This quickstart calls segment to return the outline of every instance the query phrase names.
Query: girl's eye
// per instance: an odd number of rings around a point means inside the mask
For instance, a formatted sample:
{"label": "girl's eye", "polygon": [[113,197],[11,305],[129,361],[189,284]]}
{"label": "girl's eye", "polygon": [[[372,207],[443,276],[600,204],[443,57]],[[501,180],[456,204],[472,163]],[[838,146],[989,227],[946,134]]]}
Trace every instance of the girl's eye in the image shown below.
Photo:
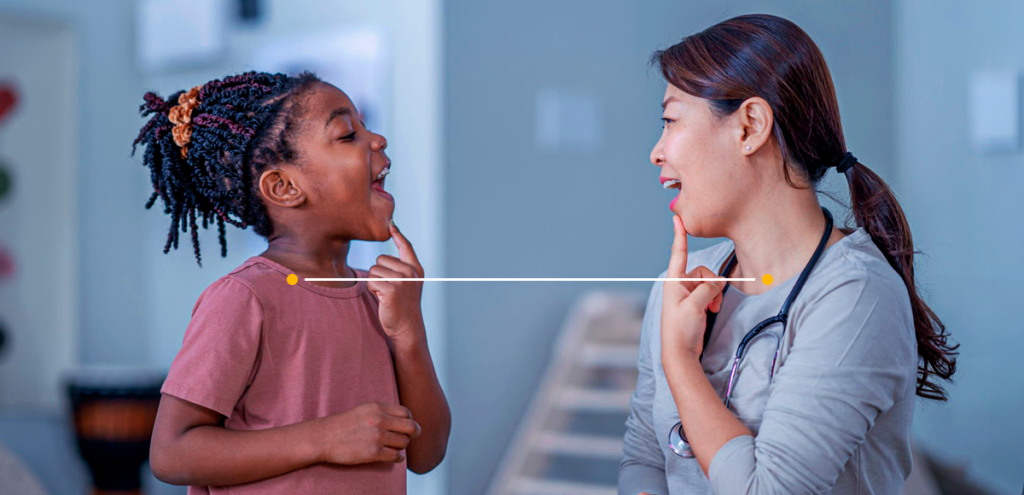
{"label": "girl's eye", "polygon": [[661,120],[663,124],[663,127],[674,121],[671,119],[662,117]]}
{"label": "girl's eye", "polygon": [[340,137],[339,140],[344,141],[350,141],[354,139],[356,135],[356,134],[355,130],[353,132],[347,135]]}

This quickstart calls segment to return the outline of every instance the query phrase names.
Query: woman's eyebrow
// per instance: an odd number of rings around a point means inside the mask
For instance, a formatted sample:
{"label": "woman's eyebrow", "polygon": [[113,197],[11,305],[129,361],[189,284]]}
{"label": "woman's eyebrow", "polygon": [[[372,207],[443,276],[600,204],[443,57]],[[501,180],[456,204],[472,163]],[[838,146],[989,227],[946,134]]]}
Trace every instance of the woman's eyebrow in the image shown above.
{"label": "woman's eyebrow", "polygon": [[344,107],[339,107],[331,112],[325,123],[325,128],[330,124],[333,119],[340,116],[348,115],[351,113],[351,109]]}
{"label": "woman's eyebrow", "polygon": [[674,101],[678,101],[678,99],[674,96],[670,96],[663,101],[661,107],[662,105],[663,111],[667,106],[668,104]]}

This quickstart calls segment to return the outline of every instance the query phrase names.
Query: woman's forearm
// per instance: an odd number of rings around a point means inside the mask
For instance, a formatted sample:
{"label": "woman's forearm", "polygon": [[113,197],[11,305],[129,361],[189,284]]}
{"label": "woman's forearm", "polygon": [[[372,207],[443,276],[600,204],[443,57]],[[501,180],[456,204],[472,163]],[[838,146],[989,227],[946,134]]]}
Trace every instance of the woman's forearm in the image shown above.
{"label": "woman's forearm", "polygon": [[315,432],[317,419],[287,426],[255,431],[239,431],[211,425],[193,427],[171,441],[154,443],[151,454],[151,467],[157,479],[174,485],[213,486],[232,485],[256,481],[287,473],[319,462],[315,439],[319,435]]}
{"label": "woman's forearm", "polygon": [[706,377],[697,356],[688,355],[676,356],[663,360],[663,368],[678,410],[685,434],[702,469],[707,477],[713,457],[725,444],[735,437],[752,434],[726,407]]}
{"label": "woman's forearm", "polygon": [[395,364],[398,387],[401,404],[411,411],[413,419],[419,423],[422,429],[421,436],[411,441],[407,449],[407,463],[410,470],[419,474],[425,473],[436,467],[445,457],[451,425],[450,409],[436,373],[429,351],[424,332],[414,332],[417,337],[395,341]]}

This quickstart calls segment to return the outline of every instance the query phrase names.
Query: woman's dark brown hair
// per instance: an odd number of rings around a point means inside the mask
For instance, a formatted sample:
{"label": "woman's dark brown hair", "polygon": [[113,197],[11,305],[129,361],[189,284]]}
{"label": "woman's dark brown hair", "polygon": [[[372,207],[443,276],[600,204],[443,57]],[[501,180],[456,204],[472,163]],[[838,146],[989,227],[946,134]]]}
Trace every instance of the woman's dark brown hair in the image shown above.
{"label": "woman's dark brown hair", "polygon": [[[787,182],[795,187],[790,172],[802,175],[815,188],[829,168],[840,164],[847,152],[833,83],[824,57],[810,37],[793,22],[772,15],[746,15],[727,20],[686,38],[670,48],[656,52],[652,57],[669,83],[689,94],[708,100],[719,115],[731,115],[747,98],[760,97],[768,102],[774,115],[773,135],[781,150]],[[911,300],[919,358],[917,396],[942,401],[948,399],[945,390],[935,379],[950,380],[956,369],[956,346],[948,342],[949,336],[938,317],[919,295],[914,278],[914,247],[909,225],[895,196],[883,180],[859,161],[845,172],[849,184],[853,215],[857,226],[865,229],[890,264],[903,279]]]}

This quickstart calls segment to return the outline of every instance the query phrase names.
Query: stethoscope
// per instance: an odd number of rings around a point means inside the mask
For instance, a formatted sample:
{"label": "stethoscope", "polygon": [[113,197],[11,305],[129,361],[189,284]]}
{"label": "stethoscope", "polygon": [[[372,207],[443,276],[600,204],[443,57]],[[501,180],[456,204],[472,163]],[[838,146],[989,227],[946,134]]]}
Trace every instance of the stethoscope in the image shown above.
{"label": "stethoscope", "polygon": [[[776,347],[769,375],[769,387],[771,384],[780,350],[782,336],[785,332],[789,310],[825,249],[833,227],[833,218],[829,210],[822,207],[826,222],[825,230],[813,255],[800,274],[794,286],[777,315],[764,320],[759,323],[743,337],[736,351],[728,381],[724,404],[728,409],[738,368],[751,341],[762,335],[769,335],[775,338]],[[668,441],[670,447],[675,454],[684,458],[693,458],[694,454],[682,430],[682,421],[676,423],[670,431]],[[707,310],[706,325],[703,341],[705,352],[718,314]],[[724,268],[719,272],[719,276],[725,276],[731,273],[737,262],[734,250],[724,264]],[[778,334],[764,331],[773,324],[782,324],[782,331]],[[723,297],[729,286],[728,282],[723,289]]]}

